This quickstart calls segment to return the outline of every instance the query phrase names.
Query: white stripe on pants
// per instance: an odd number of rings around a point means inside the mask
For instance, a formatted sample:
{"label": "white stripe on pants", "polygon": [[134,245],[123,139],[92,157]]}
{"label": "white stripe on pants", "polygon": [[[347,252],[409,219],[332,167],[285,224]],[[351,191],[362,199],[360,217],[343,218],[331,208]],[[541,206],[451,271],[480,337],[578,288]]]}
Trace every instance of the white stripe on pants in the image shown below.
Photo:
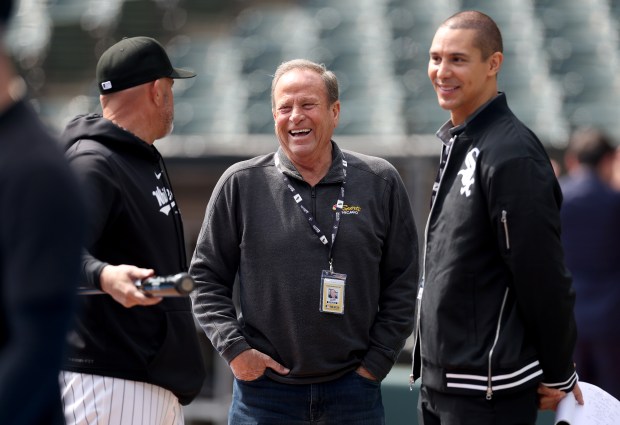
{"label": "white stripe on pants", "polygon": [[65,371],[61,371],[59,376],[64,413],[67,425],[184,425],[183,410],[176,397],[172,392],[161,387],[146,383],[96,375],[84,374]]}

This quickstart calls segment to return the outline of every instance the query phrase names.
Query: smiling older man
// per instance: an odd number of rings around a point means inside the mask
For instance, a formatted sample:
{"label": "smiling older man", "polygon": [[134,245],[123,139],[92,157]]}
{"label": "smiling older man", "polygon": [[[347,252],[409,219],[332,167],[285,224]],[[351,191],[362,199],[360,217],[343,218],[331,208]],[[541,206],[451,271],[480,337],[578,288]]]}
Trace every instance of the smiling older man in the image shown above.
{"label": "smiling older man", "polygon": [[[322,66],[302,59],[280,64],[272,83],[272,106],[279,151],[234,165],[223,174],[210,199],[190,270],[198,286],[192,295],[195,316],[222,357],[229,363],[235,378],[229,424],[303,424],[307,423],[380,424],[385,423],[379,383],[392,367],[413,326],[413,314],[418,265],[417,235],[408,196],[396,169],[384,160],[342,150],[331,140],[341,112],[336,76]],[[237,274],[241,309],[235,312],[232,295]],[[340,294],[336,302],[330,302],[329,294],[332,289]]]}

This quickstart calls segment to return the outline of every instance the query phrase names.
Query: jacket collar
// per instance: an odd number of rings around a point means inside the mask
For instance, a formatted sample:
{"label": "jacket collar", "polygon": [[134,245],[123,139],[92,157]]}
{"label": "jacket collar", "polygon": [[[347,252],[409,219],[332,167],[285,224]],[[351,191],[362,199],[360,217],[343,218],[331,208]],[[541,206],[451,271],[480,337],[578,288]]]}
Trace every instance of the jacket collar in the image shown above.
{"label": "jacket collar", "polygon": [[450,120],[445,123],[435,134],[446,146],[452,138],[466,132],[467,134],[476,133],[480,126],[487,126],[488,122],[493,120],[495,116],[504,114],[507,111],[509,111],[505,93],[498,92],[497,96],[488,101],[481,106],[460,125],[454,127]]}
{"label": "jacket collar", "polygon": [[[342,182],[344,179],[342,159],[344,155],[342,151],[336,143],[332,139],[332,163],[327,173],[319,183],[327,183]],[[276,153],[280,161],[280,166],[283,173],[288,176],[300,180],[304,179],[294,165],[287,156],[281,147],[279,147]]]}
{"label": "jacket collar", "polygon": [[156,162],[160,156],[158,151],[154,145],[149,144],[126,130],[118,126],[111,121],[98,114],[88,114],[75,117],[66,127],[60,137],[64,144],[66,149],[81,139],[88,139],[95,140],[111,149],[118,151],[122,151],[146,158]]}
{"label": "jacket collar", "polygon": [[487,129],[489,122],[494,122],[496,118],[503,116],[507,113],[511,113],[508,107],[506,96],[504,92],[498,92],[498,95],[483,105],[470,116],[465,122],[463,131],[469,134],[475,134],[481,129]]}

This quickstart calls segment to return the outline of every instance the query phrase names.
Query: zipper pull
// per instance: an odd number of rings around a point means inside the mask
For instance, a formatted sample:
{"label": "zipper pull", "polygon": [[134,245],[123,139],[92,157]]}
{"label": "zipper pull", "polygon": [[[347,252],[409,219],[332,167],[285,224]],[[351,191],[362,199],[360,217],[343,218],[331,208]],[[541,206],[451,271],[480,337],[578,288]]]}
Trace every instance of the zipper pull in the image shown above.
{"label": "zipper pull", "polygon": [[510,250],[510,242],[508,228],[507,212],[506,210],[502,210],[501,221],[503,224],[505,235],[506,246],[507,250]]}
{"label": "zipper pull", "polygon": [[491,387],[489,386],[488,385],[486,392],[486,400],[491,400],[493,395],[493,391]]}

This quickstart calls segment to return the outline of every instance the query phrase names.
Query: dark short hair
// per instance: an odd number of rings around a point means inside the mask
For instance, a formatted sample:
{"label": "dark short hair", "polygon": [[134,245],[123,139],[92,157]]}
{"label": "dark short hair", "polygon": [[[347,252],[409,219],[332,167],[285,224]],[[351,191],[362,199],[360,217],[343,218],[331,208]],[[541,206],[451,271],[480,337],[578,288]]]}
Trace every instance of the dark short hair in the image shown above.
{"label": "dark short hair", "polygon": [[567,148],[567,152],[574,155],[580,164],[592,167],[596,167],[605,156],[615,151],[612,143],[609,137],[603,131],[590,127],[576,129],[571,136]]}
{"label": "dark short hair", "polygon": [[488,59],[494,52],[503,52],[503,45],[502,36],[498,26],[492,18],[481,12],[472,10],[457,13],[446,19],[440,27],[446,27],[452,29],[471,29],[476,31],[476,35],[474,39],[474,45],[481,51],[483,60]]}
{"label": "dark short hair", "polygon": [[327,69],[324,64],[319,64],[309,60],[303,59],[295,59],[281,63],[277,68],[272,81],[271,92],[272,108],[275,107],[274,93],[276,84],[285,73],[295,69],[306,69],[316,72],[323,80],[325,84],[328,100],[330,105],[337,101],[339,98],[339,93],[338,82],[335,74]]}

